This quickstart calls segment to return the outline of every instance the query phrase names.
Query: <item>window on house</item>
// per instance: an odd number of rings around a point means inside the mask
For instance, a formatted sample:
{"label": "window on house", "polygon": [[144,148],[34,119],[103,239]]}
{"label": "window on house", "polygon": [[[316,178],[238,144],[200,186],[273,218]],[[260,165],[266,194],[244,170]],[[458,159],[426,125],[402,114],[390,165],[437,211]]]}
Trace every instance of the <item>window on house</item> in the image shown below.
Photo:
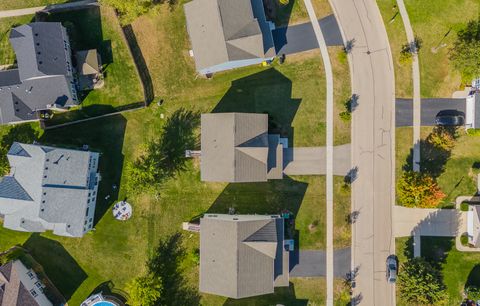
{"label": "window on house", "polygon": [[89,213],[89,207],[87,207],[86,214],[87,217]]}
{"label": "window on house", "polygon": [[93,218],[90,218],[89,220],[90,224],[93,220]]}
{"label": "window on house", "polygon": [[37,281],[36,283],[35,281],[35,286],[40,289],[44,287],[43,286],[42,283],[41,283]]}
{"label": "window on house", "polygon": [[27,272],[27,277],[28,275],[30,279],[33,279],[34,278],[34,274],[30,271]]}
{"label": "window on house", "polygon": [[38,295],[35,289],[31,289],[30,292],[33,297],[37,297]]}

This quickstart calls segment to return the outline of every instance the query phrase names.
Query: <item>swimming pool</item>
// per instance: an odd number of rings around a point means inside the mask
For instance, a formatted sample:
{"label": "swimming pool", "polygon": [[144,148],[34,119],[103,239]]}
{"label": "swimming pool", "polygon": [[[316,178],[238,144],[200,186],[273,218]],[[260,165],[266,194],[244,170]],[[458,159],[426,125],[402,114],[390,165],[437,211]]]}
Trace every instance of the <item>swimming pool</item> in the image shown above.
{"label": "swimming pool", "polygon": [[92,305],[93,306],[115,306],[117,305],[111,302],[105,301],[101,301],[99,302],[98,302]]}

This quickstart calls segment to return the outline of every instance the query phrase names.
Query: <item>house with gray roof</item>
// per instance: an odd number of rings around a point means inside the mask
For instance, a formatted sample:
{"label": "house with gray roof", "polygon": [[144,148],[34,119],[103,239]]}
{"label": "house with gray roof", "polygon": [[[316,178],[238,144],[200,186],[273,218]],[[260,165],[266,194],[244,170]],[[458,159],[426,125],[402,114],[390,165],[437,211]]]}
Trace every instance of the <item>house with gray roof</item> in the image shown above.
{"label": "house with gray roof", "polygon": [[73,72],[69,39],[66,30],[60,23],[52,22],[36,22],[12,28],[9,39],[16,55],[18,68],[4,71],[0,71],[0,124],[30,121],[38,120],[38,112],[46,109],[65,110],[79,103]]}
{"label": "house with gray roof", "polygon": [[201,115],[201,180],[215,182],[261,182],[270,179],[283,179],[283,149],[279,135],[268,134],[268,114],[242,113],[211,113]]}
{"label": "house with gray roof", "polygon": [[275,287],[289,287],[289,253],[284,245],[284,221],[279,215],[241,215],[207,214],[200,219],[200,283],[199,287],[201,292],[224,296],[236,299],[273,293]]}
{"label": "house with gray roof", "polygon": [[275,56],[275,51],[272,33],[273,23],[267,22],[262,0],[194,0],[184,5],[186,20],[197,71],[201,74],[206,75],[221,71],[260,63],[264,61],[271,61]]}
{"label": "house with gray roof", "polygon": [[50,229],[57,235],[71,237],[81,237],[92,228],[100,176],[98,172],[99,153],[94,152],[57,148],[34,144],[13,143],[7,155],[10,166],[10,173],[0,180],[0,215],[3,215],[3,227],[14,230],[29,232],[42,232]]}
{"label": "house with gray roof", "polygon": [[16,261],[11,261],[0,267],[0,306],[53,306],[53,303],[48,299],[44,293],[45,285],[40,280],[34,271],[25,267],[21,261],[15,260]]}

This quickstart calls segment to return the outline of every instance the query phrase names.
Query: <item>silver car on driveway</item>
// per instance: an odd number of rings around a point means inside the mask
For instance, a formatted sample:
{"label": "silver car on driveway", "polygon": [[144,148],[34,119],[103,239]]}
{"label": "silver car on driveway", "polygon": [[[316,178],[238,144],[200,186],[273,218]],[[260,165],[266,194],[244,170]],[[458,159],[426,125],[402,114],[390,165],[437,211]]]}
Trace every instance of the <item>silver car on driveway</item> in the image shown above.
{"label": "silver car on driveway", "polygon": [[395,255],[391,255],[387,257],[386,266],[386,273],[387,281],[390,283],[395,283],[397,278],[397,274],[398,268],[397,259]]}

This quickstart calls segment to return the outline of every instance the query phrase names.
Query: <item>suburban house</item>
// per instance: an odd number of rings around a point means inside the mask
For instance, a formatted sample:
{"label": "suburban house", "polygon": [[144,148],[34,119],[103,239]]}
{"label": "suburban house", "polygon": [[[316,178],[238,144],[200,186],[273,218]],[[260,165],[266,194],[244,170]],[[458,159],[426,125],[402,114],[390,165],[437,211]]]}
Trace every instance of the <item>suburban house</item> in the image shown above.
{"label": "suburban house", "polygon": [[261,182],[270,179],[283,179],[283,146],[278,135],[268,134],[268,114],[240,113],[211,113],[201,115],[201,180],[216,182]]}
{"label": "suburban house", "polygon": [[267,21],[262,0],[194,0],[184,5],[188,31],[191,43],[197,71],[203,75],[209,75],[221,71],[260,63],[266,61],[271,61],[275,56],[275,51],[272,33],[273,23]]}
{"label": "suburban house", "polygon": [[4,124],[25,121],[39,120],[39,111],[50,109],[65,110],[71,106],[79,104],[72,65],[70,44],[66,30],[60,23],[36,22],[12,28],[10,35],[10,41],[16,55],[18,68],[0,71],[0,124]]}
{"label": "suburban house", "polygon": [[480,205],[469,205],[469,209],[467,213],[467,227],[468,243],[476,248],[480,248]]}
{"label": "suburban house", "polygon": [[74,237],[81,237],[92,229],[99,181],[100,177],[98,171],[99,153],[76,150],[64,149],[33,144],[13,143],[7,155],[10,166],[10,174],[3,177],[0,181],[0,213],[4,218],[3,226],[13,230],[29,232],[41,232],[52,229],[55,235]]}
{"label": "suburban house", "polygon": [[0,267],[0,306],[53,306],[53,303],[48,299],[44,293],[44,284],[40,281],[38,277],[32,270],[25,267],[22,262],[18,260],[14,260]]}
{"label": "suburban house", "polygon": [[466,98],[466,102],[465,123],[465,129],[475,128],[474,129],[480,128],[480,88],[473,87],[469,94]]}
{"label": "suburban house", "polygon": [[236,299],[273,293],[275,287],[289,287],[289,251],[284,245],[284,220],[278,215],[240,215],[206,214],[200,220],[200,291],[202,292],[224,296]]}

